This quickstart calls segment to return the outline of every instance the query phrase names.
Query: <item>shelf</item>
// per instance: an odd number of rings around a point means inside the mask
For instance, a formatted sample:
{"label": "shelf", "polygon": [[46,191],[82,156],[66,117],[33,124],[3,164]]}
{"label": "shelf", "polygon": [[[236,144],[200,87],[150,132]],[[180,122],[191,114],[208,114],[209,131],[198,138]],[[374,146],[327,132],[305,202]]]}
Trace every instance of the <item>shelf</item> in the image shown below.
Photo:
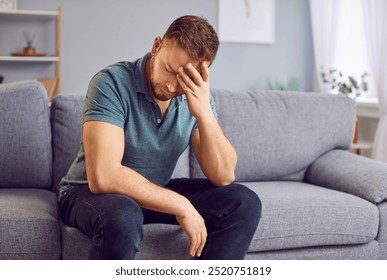
{"label": "shelf", "polygon": [[373,118],[378,119],[380,116],[380,114],[378,102],[378,98],[361,98],[359,97],[356,101],[356,106],[357,116],[362,117]]}
{"label": "shelf", "polygon": [[[10,52],[5,51],[0,57],[0,64],[6,65],[7,64],[14,63],[18,67],[22,67],[28,64],[35,63],[34,67],[38,66],[39,63],[55,63],[56,68],[54,77],[57,84],[50,86],[48,82],[44,84],[48,91],[53,88],[53,92],[56,96],[60,94],[61,84],[61,47],[62,27],[61,29],[62,14],[61,7],[58,7],[58,10],[54,11],[50,10],[0,10],[0,25],[7,28],[13,24],[20,27],[21,25],[28,26],[30,21],[35,22],[39,21],[39,24],[51,24],[54,20],[56,24],[55,38],[56,40],[56,50],[50,50],[51,55],[41,56],[37,56],[41,53],[37,53],[36,56],[12,56]],[[52,32],[51,28],[46,32]],[[26,70],[29,71],[32,67],[30,67]],[[31,73],[31,77],[37,76],[32,74]],[[12,68],[11,71],[15,72]]]}
{"label": "shelf", "polygon": [[56,17],[60,14],[59,13],[58,11],[42,11],[36,10],[30,11],[32,10],[17,10],[1,11],[0,9],[0,16],[4,17],[7,16],[13,17],[17,16],[28,17]]}
{"label": "shelf", "polygon": [[355,143],[351,145],[351,149],[361,149],[363,150],[368,149],[372,149],[373,147],[373,142],[369,141],[360,141],[357,143]]}
{"label": "shelf", "polygon": [[0,61],[8,61],[13,62],[17,61],[22,62],[29,62],[27,61],[34,62],[57,62],[59,61],[59,57],[49,56],[0,56]]}

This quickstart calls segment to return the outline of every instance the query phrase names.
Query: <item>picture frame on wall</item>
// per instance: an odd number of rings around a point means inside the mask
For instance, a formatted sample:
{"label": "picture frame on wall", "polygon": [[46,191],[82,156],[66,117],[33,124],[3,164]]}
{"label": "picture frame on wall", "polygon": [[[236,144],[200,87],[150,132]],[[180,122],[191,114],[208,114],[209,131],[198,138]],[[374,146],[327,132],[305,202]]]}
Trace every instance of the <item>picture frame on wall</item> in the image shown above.
{"label": "picture frame on wall", "polygon": [[17,0],[0,0],[0,11],[5,11],[16,10],[17,8]]}
{"label": "picture frame on wall", "polygon": [[220,41],[224,42],[247,43],[274,44],[275,40],[275,0],[218,0],[218,32]]}

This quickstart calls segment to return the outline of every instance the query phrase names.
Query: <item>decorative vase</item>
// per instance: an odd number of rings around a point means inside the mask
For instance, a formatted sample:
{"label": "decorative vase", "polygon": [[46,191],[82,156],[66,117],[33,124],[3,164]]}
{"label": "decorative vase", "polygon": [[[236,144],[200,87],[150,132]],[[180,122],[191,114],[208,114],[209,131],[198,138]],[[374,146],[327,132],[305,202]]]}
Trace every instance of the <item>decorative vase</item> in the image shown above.
{"label": "decorative vase", "polygon": [[33,48],[30,42],[28,42],[27,46],[23,48],[23,54],[30,55],[36,54],[35,53],[36,51],[34,47]]}

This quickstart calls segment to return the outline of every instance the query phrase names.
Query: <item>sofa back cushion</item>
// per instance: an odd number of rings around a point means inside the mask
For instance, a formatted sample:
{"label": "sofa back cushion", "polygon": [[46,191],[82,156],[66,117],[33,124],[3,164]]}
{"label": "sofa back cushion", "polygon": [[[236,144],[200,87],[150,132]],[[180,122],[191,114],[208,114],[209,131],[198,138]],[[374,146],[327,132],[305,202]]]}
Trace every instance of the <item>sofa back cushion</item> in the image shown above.
{"label": "sofa back cushion", "polygon": [[0,188],[50,188],[51,184],[52,157],[51,142],[51,132],[49,118],[49,109],[46,89],[38,81],[24,81],[0,85]]}
{"label": "sofa back cushion", "polygon": [[[355,113],[355,103],[347,97],[329,94],[297,92],[253,91],[235,92],[222,90],[213,90],[212,94],[216,103],[219,121],[226,135],[232,142],[238,153],[238,163],[236,171],[236,181],[292,180],[299,181],[303,180],[306,167],[321,155],[332,149],[346,149],[350,147],[354,131]],[[203,175],[195,159],[191,154],[192,177],[202,177]]]}
{"label": "sofa back cushion", "polygon": [[80,148],[81,143],[82,127],[84,96],[66,96],[62,95],[55,98],[52,103],[51,108],[52,143],[53,149],[53,190],[57,191],[59,187],[59,183],[63,176],[65,176],[70,166],[74,160]]}

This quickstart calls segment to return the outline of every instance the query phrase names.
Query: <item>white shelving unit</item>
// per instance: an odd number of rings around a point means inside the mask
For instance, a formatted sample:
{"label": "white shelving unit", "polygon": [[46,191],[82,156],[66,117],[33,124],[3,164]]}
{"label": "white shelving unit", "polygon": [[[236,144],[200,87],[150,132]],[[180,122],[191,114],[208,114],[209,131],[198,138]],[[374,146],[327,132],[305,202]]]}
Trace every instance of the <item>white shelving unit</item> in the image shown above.
{"label": "white shelving unit", "polygon": [[11,61],[30,62],[59,62],[60,60],[60,58],[56,56],[43,56],[39,57],[39,56],[34,57],[26,56],[0,56],[0,61]]}
{"label": "white shelving unit", "polygon": [[356,150],[358,149],[363,150],[369,150],[373,148],[373,142],[371,141],[359,141],[358,143],[354,143],[351,145],[351,149]]}
{"label": "white shelving unit", "polygon": [[22,18],[43,19],[52,20],[56,20],[56,54],[53,56],[11,56],[7,54],[0,54],[0,62],[6,62],[11,63],[13,62],[22,64],[27,63],[56,63],[55,79],[56,79],[55,88],[50,90],[51,94],[50,93],[46,83],[45,85],[49,95],[50,100],[54,91],[58,94],[60,93],[61,81],[61,18],[61,8],[59,7],[57,11],[30,10],[12,10],[0,11],[0,17],[3,19],[12,18],[14,19],[19,17]]}
{"label": "white shelving unit", "polygon": [[19,16],[25,16],[48,17],[52,17],[52,18],[56,17],[60,15],[60,9],[57,11],[53,11],[33,10],[0,10],[0,15],[5,17],[6,16],[12,16],[10,17]]}
{"label": "white shelving unit", "polygon": [[359,135],[359,139],[357,143],[352,143],[351,150],[357,153],[368,157],[372,156],[373,143],[377,125],[380,115],[378,104],[378,99],[375,97],[360,97],[356,99],[356,113],[358,118],[359,126],[358,124]]}

